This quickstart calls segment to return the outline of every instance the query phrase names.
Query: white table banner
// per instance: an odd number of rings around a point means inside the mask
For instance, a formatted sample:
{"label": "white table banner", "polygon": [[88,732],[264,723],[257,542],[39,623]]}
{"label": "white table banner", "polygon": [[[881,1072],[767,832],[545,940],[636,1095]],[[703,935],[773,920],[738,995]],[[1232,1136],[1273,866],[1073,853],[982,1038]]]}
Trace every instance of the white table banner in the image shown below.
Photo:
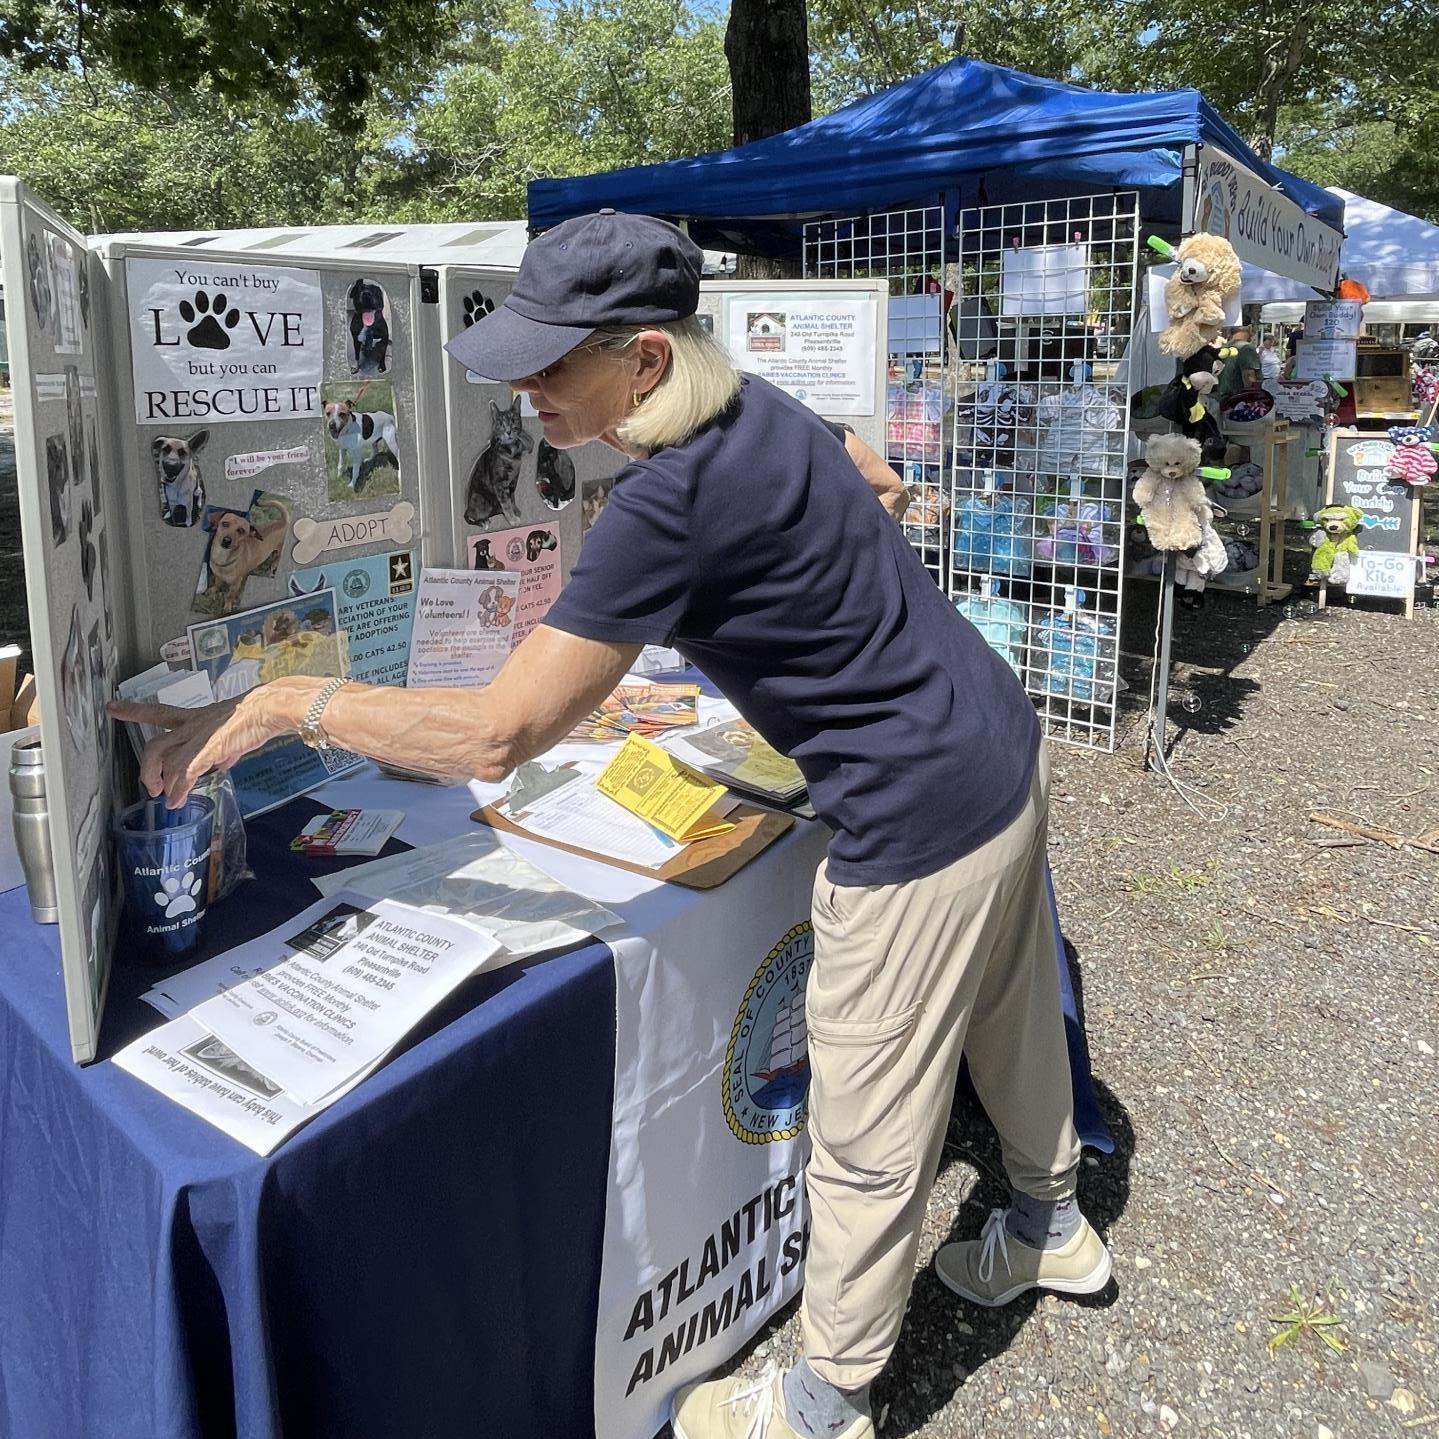
{"label": "white table banner", "polygon": [[809,1229],[803,1190],[808,1072],[803,993],[814,946],[809,916],[813,874],[824,853],[828,833],[819,824],[804,824],[716,891],[675,891],[636,900],[632,936],[611,942],[616,957],[617,1013],[614,1112],[595,1362],[595,1410],[597,1439],[650,1439],[667,1418],[670,1399],[680,1386],[707,1373],[736,1352],[800,1287]]}

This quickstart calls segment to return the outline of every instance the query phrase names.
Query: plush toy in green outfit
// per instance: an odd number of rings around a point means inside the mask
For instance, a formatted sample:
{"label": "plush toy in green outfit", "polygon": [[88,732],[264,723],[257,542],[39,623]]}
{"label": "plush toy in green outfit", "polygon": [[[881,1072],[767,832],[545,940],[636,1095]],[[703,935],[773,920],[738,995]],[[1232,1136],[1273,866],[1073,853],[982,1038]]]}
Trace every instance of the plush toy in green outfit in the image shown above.
{"label": "plush toy in green outfit", "polygon": [[1362,511],[1353,506],[1331,505],[1318,512],[1315,518],[1317,526],[1311,535],[1311,544],[1314,548],[1309,583],[1321,582],[1338,587],[1347,586],[1352,564],[1360,552],[1356,532],[1362,520]]}

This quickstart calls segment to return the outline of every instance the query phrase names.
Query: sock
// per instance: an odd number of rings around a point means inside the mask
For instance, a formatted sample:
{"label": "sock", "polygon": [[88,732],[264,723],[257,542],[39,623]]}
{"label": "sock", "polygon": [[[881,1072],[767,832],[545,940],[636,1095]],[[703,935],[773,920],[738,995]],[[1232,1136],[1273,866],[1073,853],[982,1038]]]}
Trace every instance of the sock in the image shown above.
{"label": "sock", "polygon": [[856,1420],[868,1414],[868,1385],[855,1390],[842,1390],[821,1379],[802,1357],[783,1377],[785,1417],[790,1427],[807,1439],[828,1439],[840,1433]]}
{"label": "sock", "polygon": [[1083,1217],[1073,1196],[1058,1200],[1043,1200],[1014,1189],[1011,1205],[1006,1215],[1005,1228],[1007,1233],[1032,1248],[1043,1250],[1061,1247],[1078,1232]]}

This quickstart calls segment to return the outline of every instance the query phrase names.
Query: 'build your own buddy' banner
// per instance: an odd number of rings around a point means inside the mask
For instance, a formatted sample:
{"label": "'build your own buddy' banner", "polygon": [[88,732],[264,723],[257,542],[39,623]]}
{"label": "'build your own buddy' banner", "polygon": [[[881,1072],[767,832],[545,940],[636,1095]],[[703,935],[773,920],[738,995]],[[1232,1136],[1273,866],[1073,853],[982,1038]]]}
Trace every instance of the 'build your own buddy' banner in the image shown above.
{"label": "'build your own buddy' banner", "polygon": [[1342,234],[1311,215],[1256,174],[1212,146],[1201,149],[1194,230],[1223,236],[1231,242],[1239,258],[1270,272],[1292,278],[1323,291],[1333,291],[1337,284]]}
{"label": "'build your own buddy' banner", "polygon": [[136,418],[142,424],[192,420],[254,421],[316,417],[322,413],[323,311],[319,272],[302,269],[215,262],[197,258],[194,265],[173,259],[129,259],[126,264]]}

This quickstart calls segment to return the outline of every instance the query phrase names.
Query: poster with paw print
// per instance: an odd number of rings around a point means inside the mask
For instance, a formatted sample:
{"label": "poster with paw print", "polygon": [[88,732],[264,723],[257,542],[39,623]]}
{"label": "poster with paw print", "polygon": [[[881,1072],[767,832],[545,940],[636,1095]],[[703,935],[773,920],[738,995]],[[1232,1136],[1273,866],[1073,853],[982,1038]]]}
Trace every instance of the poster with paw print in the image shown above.
{"label": "poster with paw print", "polygon": [[320,387],[324,360],[324,309],[320,276],[314,270],[214,260],[197,255],[193,258],[131,258],[126,261],[135,416],[139,423],[230,421],[275,422],[321,415]]}

